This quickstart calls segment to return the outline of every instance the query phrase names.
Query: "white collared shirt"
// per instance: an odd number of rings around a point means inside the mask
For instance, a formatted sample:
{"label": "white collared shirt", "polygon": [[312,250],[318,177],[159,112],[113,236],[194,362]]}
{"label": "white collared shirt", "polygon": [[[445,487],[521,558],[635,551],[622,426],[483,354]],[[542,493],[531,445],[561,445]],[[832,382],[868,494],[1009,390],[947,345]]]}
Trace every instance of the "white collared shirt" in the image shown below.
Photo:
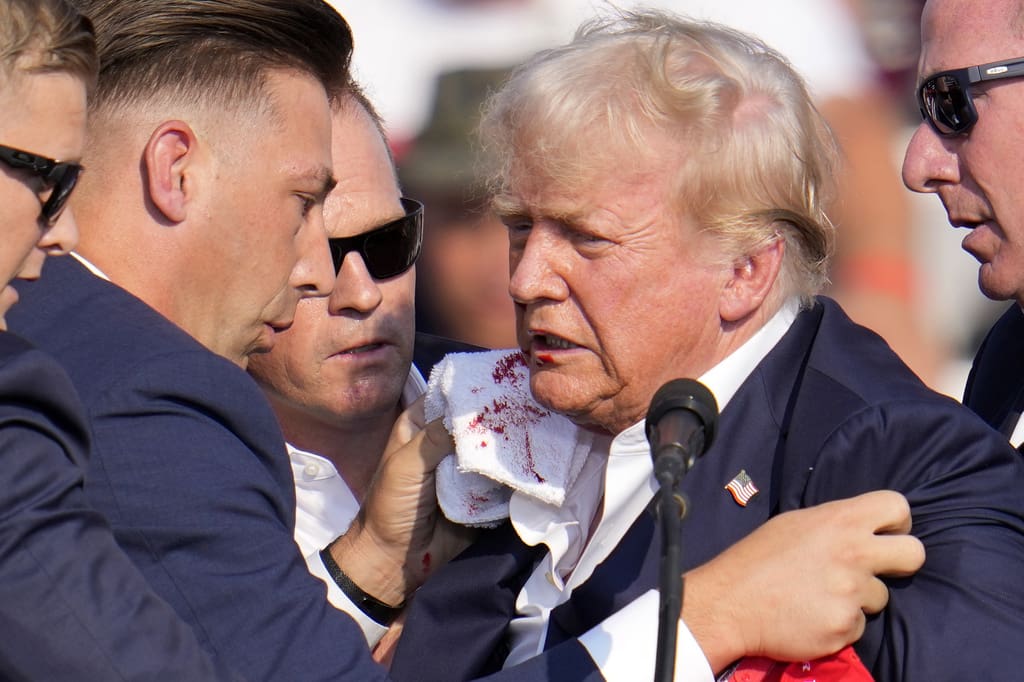
{"label": "white collared shirt", "polygon": [[[358,512],[360,506],[354,495],[331,461],[317,454],[301,450],[288,443],[287,448],[295,481],[296,509],[295,540],[305,558],[309,572],[325,583],[329,602],[335,607],[352,616],[362,630],[371,648],[383,637],[388,628],[373,621],[348,599],[331,577],[318,552],[346,531]],[[426,392],[426,383],[415,366],[411,366],[402,394],[402,406],[409,405]]]}
{"label": "white collared shirt", "polygon": [[[613,438],[595,438],[594,447],[565,504],[560,510],[517,493],[513,495],[510,505],[512,524],[527,544],[545,543],[550,548],[522,589],[516,603],[517,614],[510,625],[511,652],[504,666],[511,667],[543,651],[550,612],[570,598],[573,589],[588,580],[596,566],[607,558],[658,490],[643,420]],[[607,681],[653,679],[656,650],[659,601],[656,590],[651,590],[579,638]],[[790,328],[799,310],[798,300],[789,300],[753,337],[699,379],[713,392],[720,410],[724,409],[738,388]],[[713,671],[684,622],[680,624],[676,658],[676,680],[689,682],[714,680]],[[590,525],[603,493],[604,513],[585,548],[581,540],[590,534]]]}

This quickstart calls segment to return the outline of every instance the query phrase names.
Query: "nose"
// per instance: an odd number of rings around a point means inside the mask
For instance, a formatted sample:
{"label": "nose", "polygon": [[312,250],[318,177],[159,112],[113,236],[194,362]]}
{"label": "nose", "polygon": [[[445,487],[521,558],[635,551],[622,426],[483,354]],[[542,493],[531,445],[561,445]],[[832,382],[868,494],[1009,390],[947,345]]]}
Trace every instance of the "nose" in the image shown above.
{"label": "nose", "polygon": [[570,267],[571,250],[566,247],[565,237],[560,235],[556,229],[536,224],[529,231],[528,235],[510,234],[510,272],[509,293],[517,304],[527,304],[543,300],[563,300],[568,297],[568,286],[562,274],[566,268]]}
{"label": "nose", "polygon": [[55,224],[44,229],[36,246],[48,256],[56,256],[65,255],[73,250],[77,245],[79,238],[79,232],[72,208],[68,206],[59,217]]}
{"label": "nose", "polygon": [[321,210],[314,210],[310,214],[313,218],[300,228],[298,251],[298,259],[289,279],[290,285],[299,292],[302,298],[324,297],[330,294],[334,285],[334,271]]}
{"label": "nose", "polygon": [[935,193],[942,184],[959,183],[959,168],[957,156],[951,149],[958,139],[940,137],[926,121],[921,121],[908,144],[902,169],[903,180],[908,189],[921,193]]}
{"label": "nose", "polygon": [[[375,309],[382,303],[383,295],[377,281],[370,275],[362,258],[357,252],[350,252],[345,255],[340,271],[334,281],[334,285],[329,300],[329,310],[331,314],[337,314],[344,310],[353,310],[363,313],[369,313]],[[410,269],[409,273],[403,273],[402,278],[415,271]]]}

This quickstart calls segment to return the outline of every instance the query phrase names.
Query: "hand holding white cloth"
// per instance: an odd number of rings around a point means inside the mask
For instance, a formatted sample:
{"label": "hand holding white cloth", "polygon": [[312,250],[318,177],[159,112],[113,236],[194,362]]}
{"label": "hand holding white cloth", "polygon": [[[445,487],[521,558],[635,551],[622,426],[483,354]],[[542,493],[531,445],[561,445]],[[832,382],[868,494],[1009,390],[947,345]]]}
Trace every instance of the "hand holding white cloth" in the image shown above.
{"label": "hand holding white cloth", "polygon": [[455,442],[457,452],[442,461],[437,471],[438,500],[443,513],[453,522],[469,525],[493,525],[508,515],[508,502],[515,490],[556,507],[561,506],[589,451],[592,434],[579,428],[567,418],[539,405],[529,391],[529,374],[523,354],[518,349],[481,352],[449,354],[433,368],[428,385],[424,412],[429,421],[443,416],[445,426]]}

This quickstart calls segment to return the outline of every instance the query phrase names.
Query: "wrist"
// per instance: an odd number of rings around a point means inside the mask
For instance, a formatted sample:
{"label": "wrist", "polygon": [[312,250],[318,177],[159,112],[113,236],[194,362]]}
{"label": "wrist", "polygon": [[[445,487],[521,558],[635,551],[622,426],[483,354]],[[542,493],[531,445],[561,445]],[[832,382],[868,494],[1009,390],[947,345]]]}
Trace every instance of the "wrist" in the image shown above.
{"label": "wrist", "polygon": [[[400,608],[407,596],[412,590],[406,578],[403,565],[392,558],[375,543],[358,525],[354,522],[352,527],[328,546],[325,550],[338,568],[359,590],[387,607]],[[345,592],[345,586],[338,584]]]}
{"label": "wrist", "polygon": [[404,601],[396,605],[391,605],[383,602],[365,591],[342,571],[332,556],[329,547],[320,551],[321,558],[331,578],[346,597],[364,614],[376,623],[383,626],[388,626],[399,616],[405,605]]}
{"label": "wrist", "polygon": [[738,614],[736,618],[731,618],[726,605],[730,602],[730,590],[726,590],[723,599],[715,599],[716,587],[708,584],[715,579],[705,573],[701,568],[684,574],[686,592],[680,617],[699,646],[715,675],[719,674],[731,664],[746,654],[747,648],[744,644],[742,633],[742,614]]}

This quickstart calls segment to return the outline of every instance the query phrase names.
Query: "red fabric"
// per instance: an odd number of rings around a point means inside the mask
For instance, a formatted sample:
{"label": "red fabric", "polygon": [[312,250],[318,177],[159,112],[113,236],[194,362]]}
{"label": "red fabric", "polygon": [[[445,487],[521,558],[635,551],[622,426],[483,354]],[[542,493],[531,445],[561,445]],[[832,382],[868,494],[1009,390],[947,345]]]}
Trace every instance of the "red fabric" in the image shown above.
{"label": "red fabric", "polygon": [[730,676],[727,682],[873,682],[873,678],[854,651],[852,647],[848,646],[836,654],[807,662],[785,663],[761,657],[744,658]]}

